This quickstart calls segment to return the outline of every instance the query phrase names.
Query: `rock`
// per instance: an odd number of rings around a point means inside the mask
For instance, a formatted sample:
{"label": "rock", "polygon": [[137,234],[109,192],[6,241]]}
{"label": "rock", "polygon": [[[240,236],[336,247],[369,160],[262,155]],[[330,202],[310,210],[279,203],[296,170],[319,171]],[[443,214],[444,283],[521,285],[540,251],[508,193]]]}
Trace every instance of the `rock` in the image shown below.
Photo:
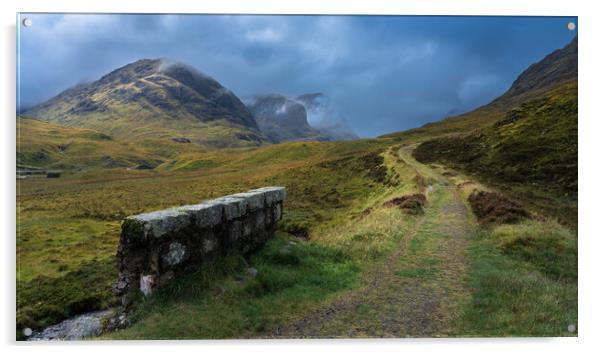
{"label": "rock", "polygon": [[152,294],[154,285],[155,283],[154,276],[150,275],[141,275],[140,280],[140,291],[146,296]]}
{"label": "rock", "polygon": [[260,211],[256,213],[255,222],[255,226],[254,224],[255,229],[263,229],[265,226],[266,220],[264,211]]}
{"label": "rock", "polygon": [[243,197],[239,197],[235,195],[215,199],[215,201],[220,203],[223,207],[225,219],[229,221],[246,215],[247,211],[248,201]]}
{"label": "rock", "polygon": [[58,324],[46,328],[42,331],[34,334],[27,340],[32,341],[57,340],[79,340],[84,338],[98,336],[103,333],[103,322],[113,314],[113,310],[103,310],[75,316],[63,321]]}
{"label": "rock", "polygon": [[222,222],[223,206],[221,203],[215,200],[207,201],[199,204],[189,205],[178,208],[178,210],[182,211],[188,214],[193,216],[196,226],[200,228],[206,228],[216,226]]}
{"label": "rock", "polygon": [[[247,206],[250,211],[253,211],[264,208],[265,203],[267,194],[260,190],[254,190],[246,192],[234,194],[233,197],[242,198],[247,201]],[[272,188],[278,188],[277,186]]]}
{"label": "rock", "polygon": [[188,226],[190,221],[189,216],[184,212],[178,209],[167,209],[133,216],[126,218],[142,225],[146,236],[151,235],[157,238],[164,236],[169,232],[176,232]]}
{"label": "rock", "polygon": [[274,218],[275,220],[273,221],[277,221],[281,219],[282,217],[282,205],[283,204],[279,203],[275,206]]}
{"label": "rock", "polygon": [[285,188],[281,187],[264,187],[253,190],[247,193],[254,193],[252,192],[264,194],[266,203],[270,206],[283,201],[286,197],[286,192]]}
{"label": "rock", "polygon": [[257,276],[258,272],[256,268],[250,267],[251,268],[247,268],[247,273],[250,277],[254,277],[253,278]]}
{"label": "rock", "polygon": [[211,252],[216,249],[217,245],[217,240],[214,238],[205,238],[207,239],[203,240],[203,252],[206,253],[206,254]]}
{"label": "rock", "polygon": [[234,242],[238,240],[242,235],[243,230],[243,226],[241,221],[234,221],[231,226],[228,232],[228,235],[230,242]]}
{"label": "rock", "polygon": [[169,251],[162,257],[168,265],[173,266],[181,263],[186,257],[186,247],[178,242],[172,242],[169,246]]}
{"label": "rock", "polygon": [[114,316],[109,319],[105,328],[105,332],[110,332],[125,328],[129,325],[129,320],[126,313],[122,312]]}

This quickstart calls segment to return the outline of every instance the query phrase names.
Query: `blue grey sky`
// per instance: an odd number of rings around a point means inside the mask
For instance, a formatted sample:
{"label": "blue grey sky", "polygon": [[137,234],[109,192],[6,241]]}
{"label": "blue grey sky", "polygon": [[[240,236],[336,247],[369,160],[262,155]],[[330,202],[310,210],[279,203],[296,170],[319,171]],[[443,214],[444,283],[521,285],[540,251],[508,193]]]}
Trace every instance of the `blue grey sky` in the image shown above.
{"label": "blue grey sky", "polygon": [[327,95],[333,120],[343,120],[360,136],[369,137],[410,128],[474,109],[503,93],[523,70],[549,53],[569,43],[576,33],[567,29],[567,22],[578,20],[573,17],[456,17],[352,16],[259,16],[225,15],[145,15],[21,14],[34,22],[31,27],[18,26],[19,85],[21,106],[26,107],[43,101],[76,84],[95,80],[112,70],[141,58],[167,58],[187,63],[213,77],[242,98],[264,93],[278,93],[294,97],[303,93],[322,92]]}

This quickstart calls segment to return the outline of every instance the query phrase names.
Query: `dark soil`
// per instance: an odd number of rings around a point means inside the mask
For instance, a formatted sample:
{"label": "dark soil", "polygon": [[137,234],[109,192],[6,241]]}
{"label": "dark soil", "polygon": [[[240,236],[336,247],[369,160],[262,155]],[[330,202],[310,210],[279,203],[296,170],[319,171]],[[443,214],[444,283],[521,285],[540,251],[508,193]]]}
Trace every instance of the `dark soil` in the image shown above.
{"label": "dark soil", "polygon": [[501,194],[496,192],[475,191],[469,196],[469,200],[472,209],[480,224],[486,225],[489,224],[496,224],[515,223],[525,218],[529,218],[530,216],[528,212],[517,202],[508,198]]}
{"label": "dark soil", "polygon": [[426,198],[423,194],[417,193],[418,194],[407,195],[400,197],[392,199],[384,203],[384,205],[389,207],[396,206],[405,211],[413,213],[422,213],[424,212],[423,208],[426,202]]}

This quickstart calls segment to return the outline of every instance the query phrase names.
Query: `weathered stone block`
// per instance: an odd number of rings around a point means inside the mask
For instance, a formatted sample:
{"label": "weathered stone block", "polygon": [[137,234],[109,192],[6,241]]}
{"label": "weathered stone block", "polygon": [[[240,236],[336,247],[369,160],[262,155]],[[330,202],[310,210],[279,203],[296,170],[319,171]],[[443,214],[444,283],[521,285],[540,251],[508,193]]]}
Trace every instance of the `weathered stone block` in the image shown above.
{"label": "weathered stone block", "polygon": [[255,229],[258,230],[262,230],[265,228],[266,224],[266,210],[259,210],[255,215]]}
{"label": "weathered stone block", "polygon": [[177,209],[188,214],[192,216],[194,224],[198,228],[210,228],[219,225],[222,221],[223,205],[216,201],[207,201],[202,203],[194,205],[186,205]]}
{"label": "weathered stone block", "polygon": [[144,234],[148,237],[149,235],[158,238],[164,236],[169,233],[176,233],[189,226],[190,224],[190,218],[188,214],[180,210],[173,208],[175,209],[170,209],[152,212],[129,217],[129,219],[139,223],[143,226]]}
{"label": "weathered stone block", "polygon": [[242,197],[230,196],[226,196],[213,200],[222,205],[225,219],[229,221],[234,219],[239,218],[245,215],[247,211],[247,200]]}
{"label": "weathered stone block", "polygon": [[211,234],[205,236],[202,242],[202,248],[203,254],[209,254],[217,250],[218,245],[218,241],[216,237],[211,233]]}
{"label": "weathered stone block", "polygon": [[266,193],[259,191],[248,191],[250,192],[238,193],[233,195],[233,197],[244,198],[247,202],[249,211],[255,211],[264,208],[266,199]]}
{"label": "weathered stone block", "polygon": [[183,262],[187,255],[186,247],[178,242],[173,242],[169,244],[169,248],[167,253],[162,256],[164,260],[168,266],[174,266],[179,264]]}
{"label": "weathered stone block", "polygon": [[153,291],[154,287],[154,278],[156,278],[152,275],[141,275],[140,280],[140,291],[146,296],[150,295]]}
{"label": "weathered stone block", "polygon": [[286,194],[286,189],[283,187],[265,187],[257,189],[250,191],[253,193],[259,192],[265,195],[266,203],[270,206],[280,202],[284,201]]}
{"label": "weathered stone block", "polygon": [[274,208],[274,222],[281,220],[282,216],[282,204],[281,202],[277,204],[276,204]]}

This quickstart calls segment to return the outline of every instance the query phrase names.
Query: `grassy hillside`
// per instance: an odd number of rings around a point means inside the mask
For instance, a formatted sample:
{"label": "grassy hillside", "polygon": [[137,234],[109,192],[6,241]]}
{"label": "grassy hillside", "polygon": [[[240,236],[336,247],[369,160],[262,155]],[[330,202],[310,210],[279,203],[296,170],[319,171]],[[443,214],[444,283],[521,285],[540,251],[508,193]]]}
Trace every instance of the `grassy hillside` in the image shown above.
{"label": "grassy hillside", "polygon": [[[288,188],[285,218],[280,224],[283,231],[304,237],[343,219],[348,219],[361,212],[365,202],[375,194],[386,190],[394,177],[383,165],[384,161],[380,154],[385,146],[377,141],[361,141],[354,143],[292,143],[257,149],[214,150],[207,152],[176,153],[154,170],[136,170],[123,167],[93,168],[81,172],[73,171],[64,178],[56,179],[34,178],[18,181],[17,216],[18,220],[17,253],[18,323],[22,326],[38,327],[55,322],[67,316],[114,303],[109,287],[116,276],[115,257],[121,219],[127,215],[184,204],[197,203],[202,200],[266,185],[282,185]],[[99,146],[93,146],[104,153],[112,150],[114,156],[127,159],[138,151],[115,141],[105,148],[102,138]],[[66,160],[57,155],[54,166],[85,164],[92,156],[85,153],[71,156]],[[86,139],[92,131],[67,128],[57,133],[59,139]],[[41,141],[48,130],[28,130],[28,139]],[[45,139],[45,146],[52,146],[56,141]],[[33,125],[45,128],[47,124],[32,121]],[[50,158],[61,153],[54,151]],[[40,161],[23,159],[30,163]]]}
{"label": "grassy hillside", "polygon": [[415,158],[424,163],[443,163],[476,176],[483,181],[516,189],[517,195],[533,199],[538,196],[542,203],[544,198],[548,199],[549,208],[555,209],[557,216],[574,225],[576,224],[577,178],[577,134],[578,130],[577,109],[577,82],[572,82],[560,86],[533,100],[528,101],[513,109],[507,111],[502,118],[489,127],[474,130],[468,133],[432,139],[421,144],[415,151]]}
{"label": "grassy hillside", "polygon": [[142,139],[138,140],[116,139],[112,136],[91,129],[75,128],[24,117],[17,117],[17,164],[37,167],[74,170],[82,170],[96,168],[154,168],[169,158],[188,151],[202,151],[201,147],[195,144],[185,144],[177,143],[169,139]]}

